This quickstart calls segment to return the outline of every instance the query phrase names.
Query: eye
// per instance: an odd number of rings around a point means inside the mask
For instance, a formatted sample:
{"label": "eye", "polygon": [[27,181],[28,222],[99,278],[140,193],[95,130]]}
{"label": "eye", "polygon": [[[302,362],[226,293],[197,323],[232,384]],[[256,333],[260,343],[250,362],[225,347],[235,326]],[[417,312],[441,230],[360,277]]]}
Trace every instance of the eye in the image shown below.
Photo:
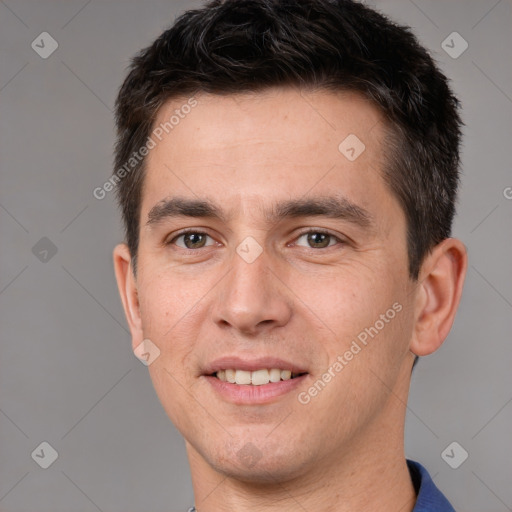
{"label": "eye", "polygon": [[297,239],[296,245],[303,245],[298,243],[299,240],[305,238],[309,248],[320,249],[326,248],[336,244],[336,242],[342,243],[344,242],[337,237],[328,232],[321,230],[309,230],[309,231],[302,233]]}
{"label": "eye", "polygon": [[[193,230],[189,230],[179,234],[169,241],[167,244],[174,244],[183,249],[190,250],[199,249],[213,244],[211,243],[207,245],[206,241],[208,237],[212,240],[210,236],[203,232]],[[180,239],[183,239],[182,244],[176,242]]]}

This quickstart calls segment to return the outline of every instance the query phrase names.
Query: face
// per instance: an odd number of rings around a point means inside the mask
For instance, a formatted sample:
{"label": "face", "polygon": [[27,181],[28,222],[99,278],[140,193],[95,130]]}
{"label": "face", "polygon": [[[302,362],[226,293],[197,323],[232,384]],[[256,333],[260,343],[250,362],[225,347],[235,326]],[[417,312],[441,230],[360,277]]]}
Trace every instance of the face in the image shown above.
{"label": "face", "polygon": [[[252,481],[270,478],[291,478],[333,464],[356,450],[364,451],[371,434],[372,443],[388,442],[383,434],[397,413],[395,396],[402,396],[404,375],[410,371],[409,343],[413,324],[413,284],[408,275],[405,214],[382,178],[385,150],[383,144],[384,124],[377,110],[356,94],[320,92],[301,93],[291,89],[272,89],[264,92],[234,96],[197,95],[197,103],[149,153],[142,200],[137,275],[132,281],[137,297],[133,307],[133,348],[148,338],[161,352],[148,367],[152,382],[166,413],[186,439],[189,456],[221,473]],[[155,127],[169,119],[187,100],[169,102],[159,112]],[[258,385],[224,382],[234,374],[223,370],[245,370],[234,373],[237,382],[278,380],[282,369],[285,380]],[[288,369],[301,376],[287,380]]]}

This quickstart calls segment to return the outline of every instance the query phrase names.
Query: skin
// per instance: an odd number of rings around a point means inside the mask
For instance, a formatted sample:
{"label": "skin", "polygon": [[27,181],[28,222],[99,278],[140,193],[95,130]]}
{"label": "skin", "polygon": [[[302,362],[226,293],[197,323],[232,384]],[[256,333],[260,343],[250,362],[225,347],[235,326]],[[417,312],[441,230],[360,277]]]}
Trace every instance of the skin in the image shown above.
{"label": "skin", "polygon": [[[442,242],[424,259],[418,281],[409,279],[405,216],[397,200],[382,179],[384,123],[378,111],[355,93],[301,92],[291,88],[278,88],[256,93],[224,96],[197,94],[198,105],[149,153],[142,202],[137,276],[133,275],[130,254],[124,243],[114,249],[116,278],[131,332],[133,350],[147,337],[160,349],[160,356],[148,367],[153,384],[166,413],[184,437],[191,470],[196,506],[199,512],[246,511],[411,511],[416,501],[403,450],[405,412],[414,354],[424,356],[437,350],[449,333],[460,298],[467,265],[465,246],[453,237]],[[222,399],[202,375],[205,365],[218,357],[232,354],[248,357],[274,356],[300,364],[310,373],[298,389],[265,405],[236,405]],[[349,220],[312,215],[269,222],[265,215],[274,203],[284,200],[330,196],[337,193],[367,212],[370,223],[364,227]],[[372,325],[396,303],[403,307],[308,404],[299,403],[297,393],[308,390],[350,346],[357,335]],[[213,201],[230,219],[175,217],[147,224],[149,211],[162,200],[175,196]],[[356,134],[367,148],[355,161],[349,161],[337,148],[348,134]],[[235,249],[248,236],[255,238],[263,252],[250,264]],[[187,100],[171,100],[161,108],[154,126],[167,119]],[[209,236],[198,239],[176,238],[180,230],[192,227]],[[321,243],[303,231],[328,230],[333,236]],[[248,452],[254,464],[239,455]]]}

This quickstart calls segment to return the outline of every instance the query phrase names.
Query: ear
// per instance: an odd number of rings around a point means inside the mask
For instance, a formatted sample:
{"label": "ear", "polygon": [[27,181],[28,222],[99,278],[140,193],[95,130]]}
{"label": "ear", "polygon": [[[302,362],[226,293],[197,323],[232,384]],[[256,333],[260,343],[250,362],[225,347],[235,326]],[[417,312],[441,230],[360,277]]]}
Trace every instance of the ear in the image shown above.
{"label": "ear", "polygon": [[113,259],[114,267],[118,288],[125,313],[132,337],[132,349],[134,350],[143,340],[143,334],[136,280],[133,271],[131,255],[127,245],[123,243],[116,246],[113,252]]}
{"label": "ear", "polygon": [[421,267],[419,278],[419,288],[416,295],[415,310],[415,321],[410,348],[411,352],[419,356],[431,354],[440,347],[451,329],[460,300],[467,268],[467,252],[463,243],[459,240],[449,237],[437,245],[425,259]]}

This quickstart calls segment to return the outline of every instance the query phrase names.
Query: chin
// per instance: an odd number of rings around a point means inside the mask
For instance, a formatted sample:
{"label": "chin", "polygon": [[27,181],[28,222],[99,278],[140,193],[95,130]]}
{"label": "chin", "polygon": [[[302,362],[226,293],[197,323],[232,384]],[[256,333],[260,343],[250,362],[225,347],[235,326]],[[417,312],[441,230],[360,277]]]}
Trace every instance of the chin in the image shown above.
{"label": "chin", "polygon": [[216,471],[226,476],[246,483],[259,484],[286,482],[301,476],[312,464],[299,458],[296,446],[283,444],[278,448],[267,441],[253,442],[249,441],[238,443],[229,442],[221,454],[210,454],[209,463]]}

